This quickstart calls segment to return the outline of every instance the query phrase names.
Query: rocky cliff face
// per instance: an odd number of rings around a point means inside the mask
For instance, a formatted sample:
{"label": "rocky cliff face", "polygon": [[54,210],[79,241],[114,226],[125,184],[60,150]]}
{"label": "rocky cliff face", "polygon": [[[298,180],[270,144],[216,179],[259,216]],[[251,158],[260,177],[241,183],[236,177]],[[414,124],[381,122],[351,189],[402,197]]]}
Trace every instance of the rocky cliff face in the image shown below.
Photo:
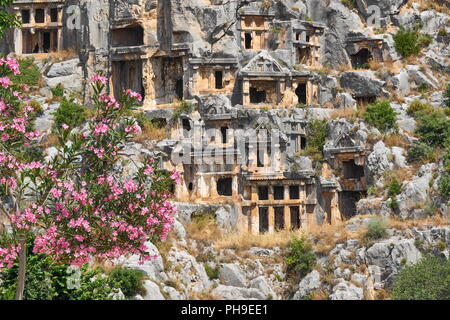
{"label": "rocky cliff face", "polygon": [[[66,60],[50,55],[34,61],[41,71],[45,85],[32,97],[44,107],[34,125],[44,133],[43,142],[52,134],[53,112],[61,105],[52,98],[51,90],[61,84],[67,95],[80,96],[80,102],[89,103],[86,83],[93,73],[102,72],[111,78],[111,95],[129,87],[144,94],[143,116],[163,124],[159,128],[167,138],[155,138],[154,131],[127,146],[126,153],[133,159],[116,169],[126,175],[136,169],[142,155],[163,157],[167,169],[176,167],[169,159],[183,141],[196,139],[182,135],[185,128],[279,129],[285,160],[277,169],[277,180],[311,186],[310,197],[299,199],[298,207],[307,215],[296,220],[308,233],[319,266],[302,279],[292,280],[283,261],[290,233],[279,233],[280,241],[267,241],[260,235],[249,245],[224,244],[237,229],[258,231],[259,219],[242,208],[256,208],[257,203],[248,203],[248,178],[254,172],[246,165],[232,173],[235,179],[229,186],[234,197],[225,199],[216,195],[218,180],[208,184],[203,175],[206,169],[177,167],[183,172],[183,186],[178,190],[178,215],[171,240],[160,247],[148,244],[156,259],[141,266],[135,257],[126,257],[119,262],[130,268],[139,268],[147,274],[147,295],[135,299],[179,299],[212,297],[227,299],[376,299],[391,288],[396,276],[405,265],[416,263],[427,253],[449,259],[450,233],[448,222],[450,211],[448,195],[441,194],[440,182],[448,175],[444,147],[431,150],[426,160],[414,162],[407,155],[421,138],[416,130],[421,121],[409,110],[413,103],[427,104],[432,112],[448,113],[447,86],[450,76],[450,30],[448,5],[431,1],[379,0],[340,1],[336,0],[270,1],[181,0],[65,1],[80,8],[80,28],[62,28],[63,48],[75,50]],[[415,29],[421,36],[421,51],[417,56],[405,58],[396,49],[394,38],[400,27]],[[394,126],[384,129],[370,123],[364,113],[368,106],[380,100],[389,100],[394,113]],[[400,219],[399,225],[392,223],[385,238],[369,242],[360,237],[367,224],[367,215]],[[211,240],[207,233],[195,234],[195,220],[206,212],[213,214],[222,242]],[[318,151],[307,149],[320,133],[310,131],[310,125],[324,120],[326,133]],[[18,40],[11,34],[0,45],[0,51],[11,54]],[[331,228],[336,227],[332,234],[312,232],[313,227]],[[194,110],[181,110],[179,101],[190,101]],[[49,160],[55,152],[55,146],[49,146],[43,155]],[[400,186],[396,192],[388,191],[395,178]],[[234,136],[235,142],[250,137]],[[266,227],[273,232],[274,220]],[[71,16],[66,10],[64,20]]]}

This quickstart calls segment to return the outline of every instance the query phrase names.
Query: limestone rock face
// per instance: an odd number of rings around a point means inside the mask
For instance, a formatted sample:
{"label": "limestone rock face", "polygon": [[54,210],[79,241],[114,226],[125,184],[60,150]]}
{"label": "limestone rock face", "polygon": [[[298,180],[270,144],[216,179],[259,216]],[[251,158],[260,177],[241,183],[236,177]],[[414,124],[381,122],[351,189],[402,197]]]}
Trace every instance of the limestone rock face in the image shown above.
{"label": "limestone rock face", "polygon": [[265,300],[266,298],[258,289],[252,288],[246,288],[236,287],[230,286],[220,285],[212,291],[213,295],[221,298],[224,300]]}
{"label": "limestone rock face", "polygon": [[265,299],[276,299],[276,295],[275,293],[264,276],[260,276],[250,281],[250,288],[254,288],[260,291],[265,297]]}
{"label": "limestone rock face", "polygon": [[355,97],[381,97],[386,95],[384,90],[385,82],[377,79],[372,71],[351,71],[342,73],[340,77],[340,83],[341,87],[349,90],[353,93]]}
{"label": "limestone rock face", "polygon": [[170,251],[167,259],[175,268],[169,272],[168,276],[171,278],[175,278],[179,280],[186,287],[195,292],[202,292],[208,290],[212,284],[207,275],[204,266],[200,263],[198,263],[194,257],[187,252],[183,250],[173,247]]}
{"label": "limestone rock face", "polygon": [[393,164],[390,160],[391,151],[385,145],[382,141],[378,141],[375,145],[372,153],[368,156],[367,163],[367,167],[372,177],[373,181],[378,180],[383,174],[386,170],[390,170],[393,168]]}
{"label": "limestone rock face", "polygon": [[221,266],[219,273],[219,278],[223,284],[231,286],[240,287],[246,287],[247,285],[247,280],[244,273],[238,264],[225,264]]}
{"label": "limestone rock face", "polygon": [[147,252],[153,257],[150,261],[145,261],[144,264],[139,264],[139,256],[135,255],[128,257],[122,257],[118,259],[117,264],[123,264],[123,266],[131,269],[135,269],[140,270],[145,273],[148,278],[155,281],[165,281],[168,279],[166,274],[164,270],[164,266],[163,261],[159,252],[155,245],[148,241],[145,245],[148,247]]}
{"label": "limestone rock face", "polygon": [[362,300],[364,296],[363,289],[356,286],[350,283],[345,281],[341,281],[340,283],[336,285],[333,289],[333,293],[329,296],[330,300]]}
{"label": "limestone rock face", "polygon": [[433,177],[433,170],[436,166],[433,164],[428,164],[423,166],[419,170],[418,175],[414,177],[412,181],[408,182],[404,188],[402,193],[397,197],[397,201],[399,205],[400,209],[401,216],[405,218],[411,214],[411,210],[422,207],[423,208],[425,204],[428,199],[428,191],[430,188],[430,182]]}
{"label": "limestone rock face", "polygon": [[379,8],[381,13],[382,17],[386,17],[398,13],[401,7],[405,4],[405,0],[357,0],[356,2],[358,7],[364,15],[366,17],[371,16],[369,15],[374,13],[368,9],[372,6],[375,6]]}
{"label": "limestone rock face", "polygon": [[378,283],[382,283],[386,285],[391,285],[396,275],[404,265],[413,264],[419,261],[422,256],[419,250],[415,247],[414,240],[410,239],[397,239],[393,238],[375,244],[366,251],[366,261],[369,266],[376,266],[372,268],[372,276]]}
{"label": "limestone rock face", "polygon": [[311,293],[316,290],[320,288],[321,285],[320,276],[319,272],[317,270],[313,270],[313,271],[304,277],[299,284],[299,288],[297,292],[295,294],[293,298],[293,300],[301,300],[308,296]]}
{"label": "limestone rock face", "polygon": [[152,281],[148,280],[144,281],[144,287],[146,291],[146,293],[144,297],[143,296],[143,300],[165,300],[165,299],[160,290],[157,284]]}

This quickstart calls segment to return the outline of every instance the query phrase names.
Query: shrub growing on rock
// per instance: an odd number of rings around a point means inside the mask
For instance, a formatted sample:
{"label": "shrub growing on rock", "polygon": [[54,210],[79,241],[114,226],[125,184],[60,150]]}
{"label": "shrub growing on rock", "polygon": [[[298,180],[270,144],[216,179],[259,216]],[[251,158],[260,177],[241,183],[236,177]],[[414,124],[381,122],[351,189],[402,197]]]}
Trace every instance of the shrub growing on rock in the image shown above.
{"label": "shrub growing on rock", "polygon": [[444,94],[445,102],[445,104],[446,108],[450,108],[450,83],[448,83],[447,88]]}
{"label": "shrub growing on rock", "polygon": [[77,127],[85,122],[87,117],[87,113],[85,107],[74,102],[74,101],[63,98],[61,103],[54,113],[54,131],[57,131],[63,124],[67,125],[71,128]]}
{"label": "shrub growing on rock", "polygon": [[109,277],[121,290],[126,297],[130,298],[138,294],[145,295],[146,291],[143,285],[143,281],[145,277],[145,275],[142,271],[133,269],[129,269],[122,267],[117,267],[109,273]]}
{"label": "shrub growing on rock", "polygon": [[313,268],[316,264],[316,259],[314,254],[312,251],[312,246],[306,239],[302,237],[303,238],[293,238],[289,245],[287,257],[284,260],[287,266],[287,271],[296,275],[302,278],[312,271]]}
{"label": "shrub growing on rock", "polygon": [[445,173],[440,179],[438,183],[438,188],[441,195],[447,198],[450,197],[450,175],[447,173]]}
{"label": "shrub growing on rock", "polygon": [[420,136],[420,141],[432,147],[443,147],[449,141],[450,135],[450,121],[447,116],[443,113],[438,111],[429,114],[425,114],[421,115],[418,119],[418,124],[416,129],[416,133]]}
{"label": "shrub growing on rock", "polygon": [[423,103],[419,100],[415,100],[409,105],[408,110],[408,114],[409,114],[415,118],[419,117],[420,115],[429,114],[433,112],[434,112],[434,108],[430,105],[425,103]]}
{"label": "shrub growing on rock", "polygon": [[[308,124],[307,129],[307,139],[308,143],[307,148],[307,154],[318,154],[322,155],[323,150],[326,140],[328,133],[328,128],[326,120],[313,120]],[[320,156],[315,159],[319,160],[323,157]]]}
{"label": "shrub growing on rock", "polygon": [[394,178],[390,184],[388,186],[388,195],[391,197],[396,196],[401,193],[401,189],[402,185],[397,179],[398,178]]}
{"label": "shrub growing on rock", "polygon": [[402,56],[406,58],[410,56],[416,55],[420,53],[421,47],[419,43],[419,35],[417,31],[408,29],[401,27],[397,33],[393,37],[395,44],[396,49]]}
{"label": "shrub growing on rock", "polygon": [[412,147],[408,150],[407,159],[408,162],[411,163],[417,162],[429,159],[431,159],[433,155],[435,150],[433,148],[426,144],[421,142],[415,142]]}
{"label": "shrub growing on rock", "polygon": [[395,300],[450,300],[450,260],[446,260],[439,258],[430,256],[426,256],[418,263],[404,268],[397,276],[393,286],[392,297]]}
{"label": "shrub growing on rock", "polygon": [[380,101],[373,104],[369,105],[364,115],[364,117],[368,123],[383,132],[392,129],[396,129],[396,118],[397,114],[391,106],[389,101]]}
{"label": "shrub growing on rock", "polygon": [[382,218],[378,217],[374,217],[369,220],[367,224],[366,238],[371,240],[375,240],[380,239],[386,236],[387,234],[387,228],[388,224],[386,220]]}

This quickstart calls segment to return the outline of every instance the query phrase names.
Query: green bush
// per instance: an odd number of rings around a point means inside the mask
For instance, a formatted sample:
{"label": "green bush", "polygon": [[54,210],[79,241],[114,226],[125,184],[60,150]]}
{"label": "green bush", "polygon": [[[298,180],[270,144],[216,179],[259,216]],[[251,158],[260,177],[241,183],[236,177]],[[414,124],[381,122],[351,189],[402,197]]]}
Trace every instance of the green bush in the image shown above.
{"label": "green bush", "polygon": [[70,100],[63,98],[62,102],[55,112],[53,113],[54,117],[54,122],[55,128],[59,128],[61,125],[66,124],[72,128],[76,127],[82,124],[86,121],[87,117],[87,112],[85,107],[74,102]]}
{"label": "green bush", "polygon": [[407,158],[407,162],[412,163],[426,160],[431,158],[434,152],[434,149],[428,145],[424,143],[419,142],[415,142],[412,147],[408,150]]}
{"label": "green bush", "polygon": [[177,118],[182,114],[189,114],[193,111],[194,107],[192,103],[191,103],[187,101],[184,100],[180,101],[178,106],[175,109],[173,114],[173,118]]}
{"label": "green bush", "polygon": [[304,277],[310,272],[316,264],[316,259],[314,254],[312,251],[312,247],[310,243],[304,238],[293,238],[289,245],[288,253],[284,260],[287,266],[287,271],[296,275],[300,277]]}
{"label": "green bush", "polygon": [[30,87],[39,87],[43,84],[43,79],[40,71],[38,67],[34,63],[34,59],[30,58],[20,59],[18,61],[20,65],[20,69],[21,73],[20,74],[11,76],[11,80],[15,83],[24,84]]}
{"label": "green bush", "polygon": [[399,195],[401,193],[401,189],[402,185],[395,177],[390,184],[388,186],[388,194],[391,198],[392,197]]}
{"label": "green bush", "polygon": [[440,112],[434,112],[429,114],[422,114],[418,119],[418,124],[416,129],[416,133],[420,136],[420,141],[432,147],[443,147],[449,139],[450,135],[450,121],[444,113]]}
{"label": "green bush", "polygon": [[143,285],[143,281],[146,275],[141,271],[133,269],[129,269],[121,267],[117,267],[110,272],[109,275],[110,280],[115,284],[115,287],[120,287],[123,293],[126,297],[130,298],[138,294],[145,295],[146,291]]}
{"label": "green bush", "polygon": [[342,4],[349,8],[350,9],[354,9],[356,6],[355,0],[342,0]]}
{"label": "green bush", "polygon": [[450,300],[450,260],[447,260],[430,256],[425,256],[421,261],[416,264],[410,266],[406,266],[397,276],[392,288],[392,298],[395,300]]}
{"label": "green bush", "polygon": [[206,273],[211,280],[218,279],[219,277],[219,266],[217,266],[214,268],[213,268],[207,263],[205,263],[204,266]]}
{"label": "green bush", "polygon": [[414,117],[415,118],[425,114],[429,114],[435,111],[435,109],[431,105],[424,103],[423,103],[419,100],[415,100],[409,105],[408,110],[408,114]]}
{"label": "green bush", "polygon": [[33,114],[36,115],[42,115],[43,113],[43,108],[41,104],[36,100],[31,100],[29,103],[30,106],[34,109]]}
{"label": "green bush", "polygon": [[406,58],[410,56],[417,55],[420,53],[421,47],[419,43],[419,35],[417,31],[413,30],[406,29],[402,26],[397,33],[393,37],[395,44],[396,49],[402,56]]}
{"label": "green bush", "polygon": [[62,98],[64,95],[64,87],[60,82],[56,87],[51,89],[52,96],[55,98]]}
{"label": "green bush", "polygon": [[326,140],[328,134],[328,130],[327,121],[323,120],[314,120],[309,122],[307,128],[307,139],[308,143],[307,148],[309,153],[319,153],[323,152],[323,150]]}
{"label": "green bush", "polygon": [[396,129],[396,118],[397,114],[391,106],[389,101],[380,101],[373,104],[369,105],[364,115],[367,122],[378,129],[383,132],[392,129]]}
{"label": "green bush", "polygon": [[367,224],[367,230],[365,235],[367,239],[375,240],[380,239],[386,236],[387,234],[387,227],[388,225],[386,220],[378,217],[374,217],[369,220]]}
{"label": "green bush", "polygon": [[447,36],[447,32],[445,28],[441,28],[438,32],[438,36],[445,37]]}
{"label": "green bush", "polygon": [[444,94],[445,100],[445,106],[448,108],[450,108],[450,83],[448,83],[447,88]]}
{"label": "green bush", "polygon": [[450,175],[447,173],[445,173],[438,182],[438,188],[441,195],[447,198],[450,197]]}

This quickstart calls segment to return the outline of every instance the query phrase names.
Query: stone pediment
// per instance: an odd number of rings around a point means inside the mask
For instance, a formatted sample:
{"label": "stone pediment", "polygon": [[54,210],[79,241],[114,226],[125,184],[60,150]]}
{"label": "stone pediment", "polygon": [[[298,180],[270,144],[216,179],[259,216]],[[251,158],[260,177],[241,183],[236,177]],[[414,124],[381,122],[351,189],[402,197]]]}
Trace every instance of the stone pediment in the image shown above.
{"label": "stone pediment", "polygon": [[288,75],[289,71],[281,66],[282,65],[275,60],[267,51],[262,51],[248,62],[246,66],[242,68],[241,73],[245,75],[264,75],[283,76]]}

